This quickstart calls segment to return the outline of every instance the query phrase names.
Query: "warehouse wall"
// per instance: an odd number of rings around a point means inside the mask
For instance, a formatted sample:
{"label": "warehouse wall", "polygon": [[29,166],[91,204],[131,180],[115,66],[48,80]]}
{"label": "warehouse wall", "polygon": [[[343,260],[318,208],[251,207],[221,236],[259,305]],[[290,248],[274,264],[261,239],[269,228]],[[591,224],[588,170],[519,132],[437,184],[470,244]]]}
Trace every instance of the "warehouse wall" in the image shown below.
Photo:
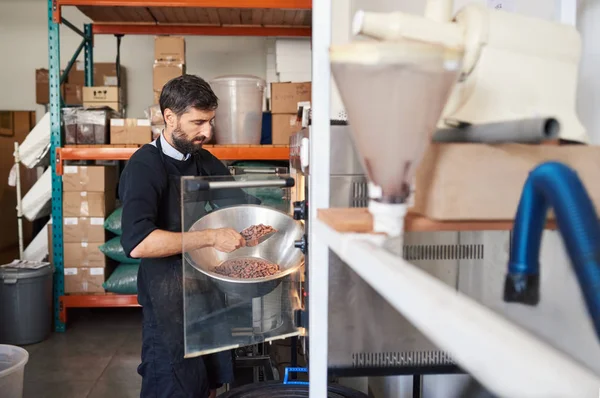
{"label": "warehouse wall", "polygon": [[[44,107],[35,104],[35,69],[48,66],[47,36],[47,9],[45,0],[0,0],[0,58],[2,62],[0,69],[0,109],[15,110],[36,110],[39,118],[43,115]],[[187,72],[206,78],[211,78],[219,75],[240,73],[266,77],[266,63],[267,39],[252,37],[187,37]],[[127,89],[128,115],[132,117],[143,117],[143,111],[152,101],[153,36],[125,36],[122,41],[121,63],[127,68]],[[113,62],[116,55],[116,39],[111,36],[98,36],[95,41],[94,58],[95,62]],[[61,63],[64,67],[80,42],[80,37],[61,25]],[[88,20],[75,9],[68,7],[63,12],[64,17],[77,26],[81,26]]]}

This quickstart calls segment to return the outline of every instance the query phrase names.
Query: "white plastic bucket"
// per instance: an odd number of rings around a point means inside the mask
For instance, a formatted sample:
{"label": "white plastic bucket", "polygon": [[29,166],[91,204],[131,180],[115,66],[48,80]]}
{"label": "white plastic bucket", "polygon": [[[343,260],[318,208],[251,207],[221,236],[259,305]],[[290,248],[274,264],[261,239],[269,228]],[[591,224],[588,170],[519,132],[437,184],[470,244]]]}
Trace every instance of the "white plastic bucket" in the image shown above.
{"label": "white plastic bucket", "polygon": [[264,80],[255,76],[243,75],[220,76],[209,82],[219,101],[219,105],[216,111],[215,122],[215,144],[260,144],[261,138],[264,91],[266,84]]}
{"label": "white plastic bucket", "polygon": [[23,398],[23,390],[24,368],[29,358],[28,352],[24,349],[19,347],[8,345],[0,345],[0,396],[3,398]]}

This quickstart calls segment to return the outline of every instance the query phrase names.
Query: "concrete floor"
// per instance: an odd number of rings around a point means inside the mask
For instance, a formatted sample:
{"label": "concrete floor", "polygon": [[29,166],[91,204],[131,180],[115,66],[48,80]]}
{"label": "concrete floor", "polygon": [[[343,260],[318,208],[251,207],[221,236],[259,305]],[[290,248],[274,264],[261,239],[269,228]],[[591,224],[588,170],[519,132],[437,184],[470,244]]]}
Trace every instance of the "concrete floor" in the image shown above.
{"label": "concrete floor", "polygon": [[70,310],[67,333],[54,333],[50,339],[38,344],[24,347],[31,355],[25,369],[24,398],[98,398],[102,397],[119,398],[139,397],[141,383],[141,379],[136,370],[140,362],[141,348],[141,309],[88,309],[84,310]]}
{"label": "concrete floor", "polygon": [[[70,309],[66,333],[53,333],[50,338],[41,343],[23,347],[31,354],[25,369],[24,390],[24,398],[129,398],[140,397],[141,378],[137,373],[137,367],[140,363],[141,353],[141,337],[142,311],[137,308],[119,308],[115,309]],[[279,374],[283,375],[285,365],[289,367],[290,357],[290,340],[282,340],[274,343],[271,349]],[[303,358],[299,356],[300,366],[304,366]],[[217,393],[225,392],[225,387]],[[243,383],[253,381],[239,380]],[[302,380],[306,375],[299,375]]]}

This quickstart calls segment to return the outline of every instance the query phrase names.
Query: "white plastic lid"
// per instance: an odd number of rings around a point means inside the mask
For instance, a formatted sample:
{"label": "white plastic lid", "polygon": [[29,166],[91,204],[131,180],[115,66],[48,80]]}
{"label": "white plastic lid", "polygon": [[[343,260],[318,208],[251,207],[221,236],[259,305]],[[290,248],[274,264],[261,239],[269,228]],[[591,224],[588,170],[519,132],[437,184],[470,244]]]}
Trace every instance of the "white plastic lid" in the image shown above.
{"label": "white plastic lid", "polygon": [[255,85],[262,88],[266,88],[266,83],[263,79],[256,76],[250,75],[226,75],[224,76],[220,76],[210,80],[210,85],[216,84],[239,85]]}

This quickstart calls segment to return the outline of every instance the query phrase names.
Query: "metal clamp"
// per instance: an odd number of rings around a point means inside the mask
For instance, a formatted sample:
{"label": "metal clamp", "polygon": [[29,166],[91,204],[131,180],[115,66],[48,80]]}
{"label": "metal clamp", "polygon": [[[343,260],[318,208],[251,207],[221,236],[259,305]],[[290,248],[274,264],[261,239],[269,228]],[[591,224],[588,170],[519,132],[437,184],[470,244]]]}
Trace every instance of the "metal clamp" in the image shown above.
{"label": "metal clamp", "polygon": [[302,373],[308,373],[308,372],[307,368],[295,367],[286,367],[284,373],[284,377],[283,384],[286,385],[309,385],[309,382],[303,381],[301,381],[289,380],[289,375],[291,372]]}

